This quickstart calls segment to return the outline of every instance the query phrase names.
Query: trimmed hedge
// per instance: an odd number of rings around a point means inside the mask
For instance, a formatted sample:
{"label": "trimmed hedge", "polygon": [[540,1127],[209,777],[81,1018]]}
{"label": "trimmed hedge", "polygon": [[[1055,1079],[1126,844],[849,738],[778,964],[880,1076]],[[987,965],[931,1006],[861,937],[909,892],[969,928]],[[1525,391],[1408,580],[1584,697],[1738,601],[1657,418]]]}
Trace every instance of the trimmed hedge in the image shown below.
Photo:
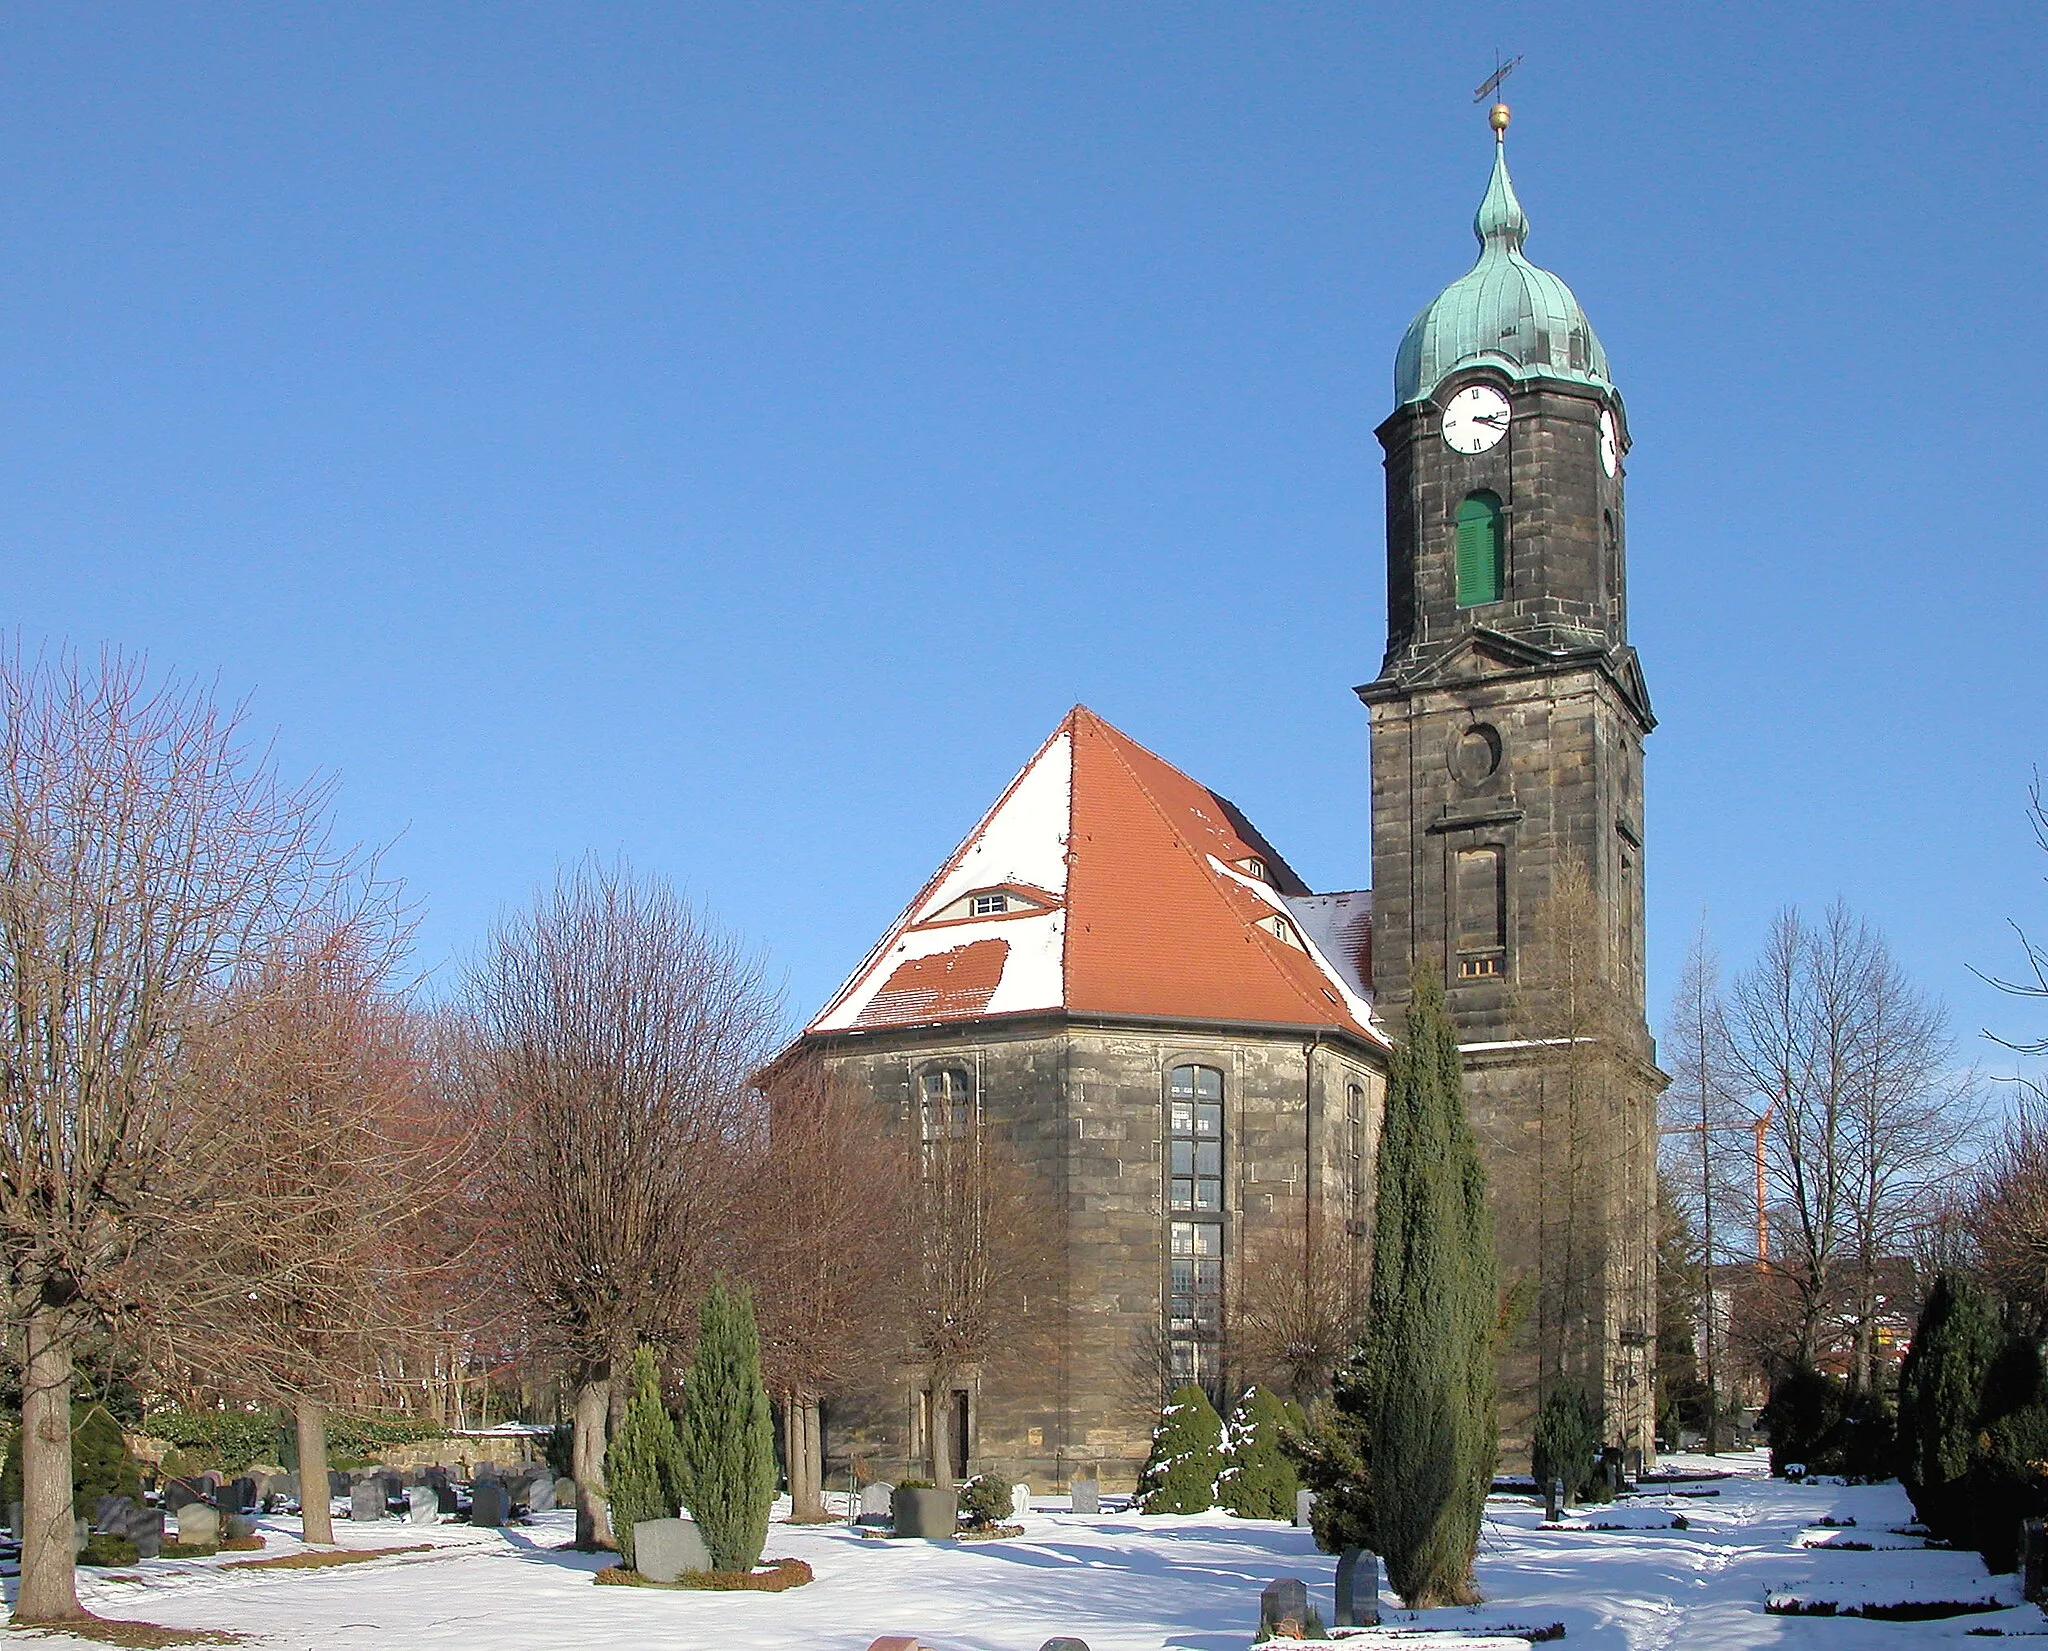
{"label": "trimmed hedge", "polygon": [[[280,1429],[289,1429],[292,1419],[272,1411],[225,1411],[168,1409],[146,1412],[138,1431],[183,1450],[203,1452],[212,1458],[208,1465],[227,1469],[270,1460],[278,1447]],[[370,1456],[382,1448],[413,1444],[445,1435],[443,1425],[412,1419],[330,1413],[326,1423],[331,1460]]]}

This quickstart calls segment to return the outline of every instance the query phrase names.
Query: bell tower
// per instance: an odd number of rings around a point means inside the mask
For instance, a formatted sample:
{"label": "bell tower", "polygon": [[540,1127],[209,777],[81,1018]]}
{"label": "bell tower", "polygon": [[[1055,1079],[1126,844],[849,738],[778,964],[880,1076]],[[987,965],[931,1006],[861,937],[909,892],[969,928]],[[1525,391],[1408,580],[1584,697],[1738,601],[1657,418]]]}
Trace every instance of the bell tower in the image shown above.
{"label": "bell tower", "polygon": [[1468,1100],[1492,1176],[1503,1283],[1517,1314],[1501,1369],[1504,1441],[1516,1449],[1541,1398],[1560,1383],[1580,1385],[1603,1413],[1610,1443],[1649,1451],[1653,1435],[1655,1099],[1663,1086],[1643,1008],[1643,740],[1654,724],[1642,672],[1627,638],[1624,480],[1630,441],[1625,407],[1586,315],[1565,283],[1523,256],[1528,229],[1505,159],[1506,105],[1495,105],[1493,170],[1473,224],[1480,256],[1411,323],[1396,358],[1394,410],[1376,432],[1385,450],[1389,638],[1378,678],[1358,690],[1371,715],[1374,992],[1379,1013],[1397,1026],[1418,970],[1439,970],[1465,1055]]}

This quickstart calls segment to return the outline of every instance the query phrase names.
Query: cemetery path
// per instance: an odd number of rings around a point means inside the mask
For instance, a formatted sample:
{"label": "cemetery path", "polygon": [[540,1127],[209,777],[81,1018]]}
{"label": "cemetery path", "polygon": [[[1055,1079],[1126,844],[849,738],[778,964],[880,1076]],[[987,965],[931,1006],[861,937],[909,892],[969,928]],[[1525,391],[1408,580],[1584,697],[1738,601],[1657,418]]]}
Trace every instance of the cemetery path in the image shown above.
{"label": "cemetery path", "polygon": [[[911,1633],[943,1651],[1031,1651],[1054,1633],[1078,1635],[1096,1651],[1245,1651],[1256,1625],[1259,1590],[1278,1576],[1300,1576],[1327,1615],[1335,1561],[1315,1553],[1306,1531],[1214,1513],[1180,1518],[1035,1512],[1021,1538],[969,1544],[871,1541],[842,1526],[772,1526],[768,1554],[806,1559],[818,1581],[780,1596],[594,1588],[590,1576],[611,1558],[563,1551],[573,1516],[553,1513],[512,1531],[388,1523],[338,1527],[343,1546],[360,1549],[426,1544],[426,1550],[321,1570],[264,1569],[205,1561],[160,1562],[87,1577],[86,1602],[103,1615],[246,1633],[258,1646],[325,1651],[383,1651],[398,1637],[410,1651],[435,1651],[505,1641],[574,1650],[861,1651],[880,1634]],[[1565,1624],[1568,1646],[1594,1651],[1721,1651],[1760,1646],[1836,1651],[1960,1644],[1971,1628],[2042,1634],[2048,1625],[2031,1605],[1922,1623],[1766,1614],[1768,1591],[1839,1602],[1982,1598],[2011,1602],[2011,1578],[1988,1579],[1975,1555],[1925,1549],[1891,1533],[1911,1516],[1898,1486],[1785,1485],[1765,1479],[1755,1458],[1711,1495],[1656,1494],[1628,1499],[1628,1530],[1540,1529],[1541,1508],[1512,1496],[1490,1500],[1478,1569],[1487,1605],[1388,1621],[1464,1631]],[[263,1521],[273,1554],[300,1551],[288,1520]],[[1810,1545],[1868,1539],[1871,1552]],[[1824,1516],[1856,1524],[1831,1530],[1817,1524]],[[50,1646],[87,1643],[52,1634]]]}

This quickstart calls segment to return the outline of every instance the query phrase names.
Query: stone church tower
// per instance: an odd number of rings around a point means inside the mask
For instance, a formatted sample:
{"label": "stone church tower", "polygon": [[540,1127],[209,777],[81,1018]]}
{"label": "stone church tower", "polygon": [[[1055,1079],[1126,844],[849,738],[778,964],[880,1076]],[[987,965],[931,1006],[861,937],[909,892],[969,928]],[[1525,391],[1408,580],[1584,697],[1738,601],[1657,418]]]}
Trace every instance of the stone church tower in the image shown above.
{"label": "stone church tower", "polygon": [[1663,1085],[1644,1014],[1642,741],[1655,723],[1626,624],[1624,465],[1629,439],[1625,408],[1588,319],[1566,284],[1522,255],[1528,226],[1506,170],[1506,106],[1496,106],[1494,171],[1474,221],[1480,257],[1415,319],[1398,350],[1394,411],[1377,432],[1386,454],[1388,642],[1379,677],[1358,690],[1371,715],[1374,1005],[1384,1023],[1397,1028],[1418,970],[1440,970],[1467,1059],[1467,1092],[1493,1177],[1502,1267],[1517,1319],[1502,1372],[1504,1434],[1516,1441],[1541,1395],[1561,1380],[1583,1384],[1607,1412],[1609,1435],[1648,1450],[1653,1422],[1655,1099]]}
{"label": "stone church tower", "polygon": [[[1582,1386],[1603,1412],[1609,1442],[1651,1449],[1657,1067],[1644,1015],[1642,741],[1654,723],[1625,622],[1625,409],[1591,325],[1566,285],[1522,256],[1527,229],[1499,144],[1477,221],[1479,260],[1416,318],[1397,355],[1395,410],[1385,422],[1389,638],[1379,677],[1361,689],[1372,725],[1373,890],[1314,892],[1232,803],[1084,708],[1076,706],[765,1077],[800,1055],[867,1102],[932,1187],[954,1162],[1013,1162],[1032,1179],[1031,1247],[1051,1271],[1016,1320],[956,1367],[892,1342],[826,1403],[826,1460],[893,1478],[930,1461],[1050,1488],[1082,1475],[1125,1489],[1136,1479],[1163,1389],[1196,1379],[1227,1401],[1250,1379],[1276,1380],[1275,1334],[1294,1351],[1355,1335],[1375,1222],[1376,1160],[1389,1057],[1419,969],[1440,971],[1466,1056],[1468,1101],[1490,1166],[1512,1330],[1501,1366],[1504,1462],[1520,1467],[1533,1408],[1560,1383]],[[933,1255],[969,1220],[917,1234]]]}

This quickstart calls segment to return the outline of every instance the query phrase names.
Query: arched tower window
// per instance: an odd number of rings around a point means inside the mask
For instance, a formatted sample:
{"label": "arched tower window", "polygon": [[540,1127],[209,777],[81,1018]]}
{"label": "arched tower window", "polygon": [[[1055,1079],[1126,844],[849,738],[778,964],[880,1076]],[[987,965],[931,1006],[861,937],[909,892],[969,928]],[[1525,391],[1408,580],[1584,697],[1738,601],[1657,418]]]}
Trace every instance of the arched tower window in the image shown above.
{"label": "arched tower window", "polygon": [[1170,1284],[1167,1323],[1173,1377],[1177,1381],[1203,1381],[1218,1374],[1222,1320],[1223,1118],[1223,1073],[1207,1066],[1186,1065],[1173,1068],[1169,1077],[1168,1106]]}
{"label": "arched tower window", "polygon": [[1459,505],[1456,518],[1456,570],[1457,606],[1464,608],[1500,601],[1504,586],[1504,512],[1498,495],[1484,490],[1468,495]]}

